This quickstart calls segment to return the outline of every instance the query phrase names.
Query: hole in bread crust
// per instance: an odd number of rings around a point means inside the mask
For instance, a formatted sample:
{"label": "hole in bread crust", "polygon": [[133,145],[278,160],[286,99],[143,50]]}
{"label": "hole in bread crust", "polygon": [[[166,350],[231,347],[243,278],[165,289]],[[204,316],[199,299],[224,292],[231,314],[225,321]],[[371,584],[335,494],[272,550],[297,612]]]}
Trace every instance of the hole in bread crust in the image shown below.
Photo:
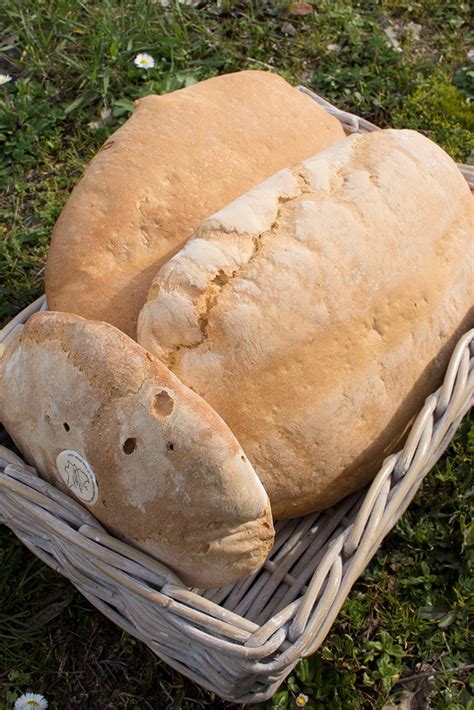
{"label": "hole in bread crust", "polygon": [[70,431],[70,427],[68,423],[66,422],[63,423],[63,428],[64,428],[66,432],[69,432]]}
{"label": "hole in bread crust", "polygon": [[174,406],[174,401],[167,391],[164,390],[156,394],[155,393],[150,409],[153,414],[159,418],[167,417],[172,413]]}
{"label": "hole in bread crust", "polygon": [[136,448],[136,439],[134,438],[127,438],[122,447],[125,454],[129,455],[133,453]]}
{"label": "hole in bread crust", "polygon": [[170,442],[168,442],[167,445],[167,450],[170,451],[174,451],[174,444]]}

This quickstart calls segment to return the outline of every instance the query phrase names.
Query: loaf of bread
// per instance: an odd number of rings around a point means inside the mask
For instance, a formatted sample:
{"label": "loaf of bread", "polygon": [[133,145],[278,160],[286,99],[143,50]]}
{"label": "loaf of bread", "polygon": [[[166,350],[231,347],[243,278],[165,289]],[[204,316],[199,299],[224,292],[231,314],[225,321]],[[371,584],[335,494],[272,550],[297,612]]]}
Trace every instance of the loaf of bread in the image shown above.
{"label": "loaf of bread", "polygon": [[186,584],[209,588],[226,585],[252,573],[263,563],[273,542],[273,528],[268,496],[233,434],[210,406],[181,383],[167,368],[115,327],[66,314],[45,312],[33,316],[0,355],[0,419],[24,456],[46,479],[76,497],[113,533],[168,564]]}
{"label": "loaf of bread", "polygon": [[258,71],[245,71],[214,78],[164,96],[149,96],[141,100],[134,114],[101,148],[72,192],[54,228],[46,268],[46,294],[50,309],[78,314],[87,318],[109,322],[135,339],[138,314],[145,301],[150,284],[159,267],[181,247],[203,220],[280,169],[295,164],[345,137],[340,124],[313,101],[274,74]]}
{"label": "loaf of bread", "polygon": [[184,248],[162,267],[154,281],[139,320],[138,341],[157,356],[221,415],[238,439],[269,494],[274,518],[292,517],[327,507],[367,483],[388,453],[399,446],[408,425],[427,397],[438,385],[455,340],[473,323],[473,202],[468,186],[452,160],[436,145],[416,132],[388,130],[347,138],[294,169],[283,170],[204,222]]}

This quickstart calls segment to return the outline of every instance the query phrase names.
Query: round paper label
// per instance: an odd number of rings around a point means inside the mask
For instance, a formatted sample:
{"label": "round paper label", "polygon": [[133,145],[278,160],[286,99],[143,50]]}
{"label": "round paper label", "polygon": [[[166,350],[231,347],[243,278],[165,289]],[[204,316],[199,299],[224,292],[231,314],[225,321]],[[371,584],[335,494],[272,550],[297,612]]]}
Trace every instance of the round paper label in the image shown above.
{"label": "round paper label", "polygon": [[98,488],[95,475],[88,463],[80,454],[72,450],[63,450],[57,457],[56,462],[58,470],[62,479],[71,491],[82,501],[91,505],[96,504],[98,497]]}

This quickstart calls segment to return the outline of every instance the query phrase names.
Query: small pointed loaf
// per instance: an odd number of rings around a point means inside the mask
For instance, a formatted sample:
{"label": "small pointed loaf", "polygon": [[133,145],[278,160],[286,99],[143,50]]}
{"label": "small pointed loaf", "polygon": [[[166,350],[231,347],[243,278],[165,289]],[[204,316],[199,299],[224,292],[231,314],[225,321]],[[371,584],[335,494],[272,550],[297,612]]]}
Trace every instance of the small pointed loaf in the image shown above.
{"label": "small pointed loaf", "polygon": [[217,414],[155,358],[114,327],[67,314],[48,312],[34,315],[0,355],[0,419],[27,460],[47,479],[78,498],[110,531],[168,564],[187,584],[210,588],[226,585],[253,573],[264,561],[273,541],[273,528],[268,498],[259,480],[232,433]]}
{"label": "small pointed loaf", "polygon": [[237,437],[269,494],[274,518],[292,517],[329,506],[368,482],[386,455],[400,443],[408,424],[430,392],[438,386],[454,342],[473,321],[473,201],[467,184],[452,160],[438,146],[416,132],[387,130],[346,139],[293,169],[283,170],[203,223],[189,243],[159,271],[139,319],[138,338],[223,417]]}
{"label": "small pointed loaf", "polygon": [[150,284],[159,267],[182,246],[203,220],[283,167],[295,164],[345,137],[340,123],[309,98],[276,75],[260,71],[244,71],[213,78],[167,95],[143,97],[130,119],[108,139],[89,165],[70,196],[54,228],[45,274],[47,300],[51,310],[75,313],[90,319],[108,321],[135,339],[138,313],[145,302]]}

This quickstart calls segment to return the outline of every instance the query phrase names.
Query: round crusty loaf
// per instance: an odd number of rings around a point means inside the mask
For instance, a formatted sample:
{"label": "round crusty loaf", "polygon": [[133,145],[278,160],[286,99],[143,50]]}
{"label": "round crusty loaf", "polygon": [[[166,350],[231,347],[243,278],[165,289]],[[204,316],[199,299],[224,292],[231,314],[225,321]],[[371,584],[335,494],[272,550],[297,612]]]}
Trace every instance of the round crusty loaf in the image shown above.
{"label": "round crusty loaf", "polygon": [[172,369],[180,379],[209,402],[234,432],[267,490],[275,518],[290,517],[328,506],[367,483],[387,453],[399,444],[407,426],[427,395],[438,385],[455,339],[472,323],[473,211],[473,202],[467,184],[451,159],[435,144],[415,132],[387,130],[348,138],[294,169],[282,171],[204,222],[190,242],[158,273],[139,319],[138,340]]}
{"label": "round crusty loaf", "polygon": [[10,341],[0,359],[0,419],[25,457],[44,477],[76,496],[109,530],[168,564],[186,583],[203,587],[215,587],[229,584],[256,571],[264,561],[273,541],[273,528],[268,497],[233,434],[213,410],[146,351],[114,327],[62,313],[43,313],[32,316],[19,335]]}
{"label": "round crusty loaf", "polygon": [[134,114],[101,148],[72,192],[54,228],[46,269],[46,293],[50,309],[75,313],[90,319],[108,321],[135,339],[138,314],[145,301],[150,284],[159,267],[183,245],[201,221],[281,168],[292,165],[345,137],[340,124],[313,101],[274,74],[258,71],[245,71],[211,79],[167,95],[147,97],[141,100]]}

